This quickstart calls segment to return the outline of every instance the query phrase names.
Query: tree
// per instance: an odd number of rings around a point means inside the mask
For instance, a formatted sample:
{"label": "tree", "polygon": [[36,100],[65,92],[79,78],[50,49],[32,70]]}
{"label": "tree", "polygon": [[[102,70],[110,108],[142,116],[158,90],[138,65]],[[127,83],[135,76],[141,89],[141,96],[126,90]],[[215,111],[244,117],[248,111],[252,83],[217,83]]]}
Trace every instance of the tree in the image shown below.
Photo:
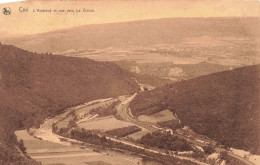
{"label": "tree", "polygon": [[24,155],[25,153],[26,155],[26,146],[25,148],[24,143],[22,139],[21,139],[18,144],[18,146]]}
{"label": "tree", "polygon": [[[76,114],[73,118],[74,122],[75,121],[79,120],[77,115]],[[74,111],[73,110],[73,112],[74,112]]]}
{"label": "tree", "polygon": [[209,155],[213,153],[214,151],[215,153],[215,150],[212,146],[208,145],[204,147],[203,148],[204,152]]}
{"label": "tree", "polygon": [[58,129],[58,128],[53,122],[52,127],[52,132],[56,132]]}
{"label": "tree", "polygon": [[221,151],[220,154],[220,158],[223,160],[227,160],[228,156],[227,151]]}
{"label": "tree", "polygon": [[75,121],[74,120],[70,120],[68,126],[70,128],[77,127],[77,125]]}

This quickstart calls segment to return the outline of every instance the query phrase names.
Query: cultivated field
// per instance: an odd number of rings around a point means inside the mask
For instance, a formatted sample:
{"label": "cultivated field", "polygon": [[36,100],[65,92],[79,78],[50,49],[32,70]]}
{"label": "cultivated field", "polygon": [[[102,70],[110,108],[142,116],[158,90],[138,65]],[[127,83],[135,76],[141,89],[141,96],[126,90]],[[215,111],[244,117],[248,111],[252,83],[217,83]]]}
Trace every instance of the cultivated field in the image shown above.
{"label": "cultivated field", "polygon": [[78,125],[80,128],[84,128],[90,130],[95,130],[95,129],[99,130],[106,131],[114,129],[126,127],[134,125],[132,124],[131,123],[116,119],[114,116],[109,116],[107,117],[97,118],[90,121],[83,122],[78,124]]}
{"label": "cultivated field", "polygon": [[98,152],[93,152],[94,147],[81,148],[78,146],[74,146],[72,145],[68,146],[47,141],[38,139],[28,134],[27,130],[23,130],[17,131],[15,133],[18,139],[18,140],[23,139],[25,147],[26,147],[28,155],[37,161],[41,162],[45,165],[49,164],[66,165],[76,165],[74,164],[81,165],[91,164],[106,165],[112,165],[114,164],[119,165],[119,164],[123,165],[127,164],[131,165],[138,164],[143,164],[141,158],[131,155],[129,155],[112,151]]}
{"label": "cultivated field", "polygon": [[161,111],[149,116],[146,115],[142,115],[138,117],[138,120],[144,122],[156,123],[159,122],[167,121],[171,120],[175,120],[176,118],[173,113],[169,110],[166,109],[166,110]]}
{"label": "cultivated field", "polygon": [[141,139],[142,137],[148,133],[149,133],[153,132],[147,129],[143,128],[142,127],[142,131],[139,131],[129,135],[127,137],[131,138],[135,140]]}

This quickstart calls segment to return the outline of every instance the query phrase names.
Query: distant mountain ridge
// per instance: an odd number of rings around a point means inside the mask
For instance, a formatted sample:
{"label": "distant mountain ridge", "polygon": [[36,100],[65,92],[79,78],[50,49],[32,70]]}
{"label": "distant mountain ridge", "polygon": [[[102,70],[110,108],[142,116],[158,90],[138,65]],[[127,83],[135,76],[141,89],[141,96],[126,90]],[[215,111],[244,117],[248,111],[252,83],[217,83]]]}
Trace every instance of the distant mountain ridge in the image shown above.
{"label": "distant mountain ridge", "polygon": [[52,116],[62,111],[66,108],[74,106],[88,101],[102,98],[115,97],[120,95],[131,94],[139,90],[139,86],[129,73],[116,65],[108,62],[98,62],[88,59],[86,59],[58,56],[47,54],[39,54],[33,53],[8,45],[0,45],[0,126],[0,164],[30,164],[31,161],[20,155],[15,146],[17,143],[13,131],[19,129],[24,129],[33,126],[38,126],[40,122],[49,116]]}
{"label": "distant mountain ridge", "polygon": [[188,126],[196,132],[207,136],[227,146],[241,149],[248,150],[252,153],[260,154],[260,146],[259,142],[260,132],[260,107],[259,100],[260,78],[259,73],[260,69],[260,65],[254,65],[240,68],[229,71],[220,72],[172,84],[139,94],[130,104],[133,115],[152,114],[161,110],[167,108],[176,113],[183,124]]}
{"label": "distant mountain ridge", "polygon": [[247,36],[256,37],[254,36],[259,35],[258,31],[259,27],[259,18],[252,17],[240,18],[232,17],[230,18],[169,18],[149,20],[136,21],[116,23],[100,24],[88,25],[71,28],[70,29],[58,30],[45,33],[32,35],[10,39],[4,39],[4,44],[11,44],[26,50],[35,51],[39,53],[63,51],[74,49],[101,49],[109,47],[148,46],[159,44],[173,44],[178,43],[184,39],[201,36],[209,36],[213,37],[224,36],[236,36],[240,37]]}

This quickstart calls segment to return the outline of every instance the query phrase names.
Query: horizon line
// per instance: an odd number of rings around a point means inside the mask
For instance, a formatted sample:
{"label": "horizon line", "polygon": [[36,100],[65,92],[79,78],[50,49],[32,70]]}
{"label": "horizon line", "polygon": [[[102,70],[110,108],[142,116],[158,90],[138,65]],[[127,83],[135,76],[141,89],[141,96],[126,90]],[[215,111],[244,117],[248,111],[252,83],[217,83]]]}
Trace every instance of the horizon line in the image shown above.
{"label": "horizon line", "polygon": [[[70,29],[79,28],[86,26],[101,25],[117,24],[124,23],[138,22],[143,21],[157,20],[168,19],[200,19],[198,18],[205,19],[213,19],[220,18],[224,19],[239,18],[243,19],[244,18],[259,18],[260,20],[260,16],[239,16],[221,17],[215,16],[203,17],[199,17],[193,16],[195,17],[165,17],[161,18],[147,19],[131,20],[127,21],[114,22],[98,23],[89,24],[81,25],[80,25],[64,28],[51,30],[49,31],[37,33],[30,33],[32,34],[26,33],[9,33],[12,35],[18,35],[15,37],[8,37],[0,38],[1,39],[10,39],[23,37],[37,35],[45,34],[54,32],[70,30]],[[0,32],[0,34],[2,33],[6,33],[4,32]],[[25,0],[20,0],[23,1]]]}

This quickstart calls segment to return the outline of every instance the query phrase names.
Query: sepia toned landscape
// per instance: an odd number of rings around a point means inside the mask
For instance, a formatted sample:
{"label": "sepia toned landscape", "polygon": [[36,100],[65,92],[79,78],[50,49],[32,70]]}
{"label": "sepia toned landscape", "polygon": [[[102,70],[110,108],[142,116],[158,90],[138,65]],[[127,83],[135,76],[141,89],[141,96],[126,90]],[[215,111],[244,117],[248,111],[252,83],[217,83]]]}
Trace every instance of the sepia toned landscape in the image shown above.
{"label": "sepia toned landscape", "polygon": [[260,165],[260,107],[259,103],[260,73],[260,26],[259,17],[251,16],[214,16],[204,17],[197,15],[186,17],[170,17],[116,21],[108,23],[91,24],[48,30],[41,33],[2,35],[0,30],[0,165],[7,165],[192,165]]}

